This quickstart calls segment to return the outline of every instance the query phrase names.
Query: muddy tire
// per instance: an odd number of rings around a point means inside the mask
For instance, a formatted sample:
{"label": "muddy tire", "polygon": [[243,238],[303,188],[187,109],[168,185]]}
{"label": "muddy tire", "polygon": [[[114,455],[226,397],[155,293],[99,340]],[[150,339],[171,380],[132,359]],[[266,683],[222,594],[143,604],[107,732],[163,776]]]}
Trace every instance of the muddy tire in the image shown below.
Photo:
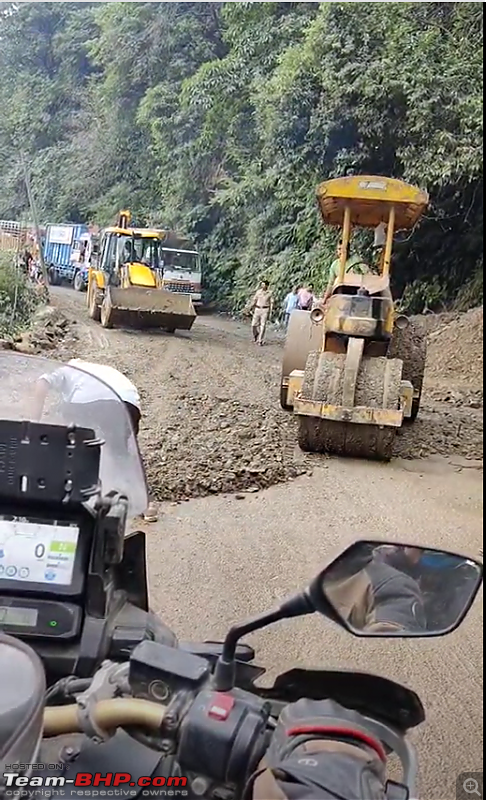
{"label": "muddy tire", "polygon": [[[336,455],[387,461],[392,457],[396,433],[396,429],[392,427],[380,427],[373,425],[347,423],[309,417],[301,417],[299,421],[299,446],[305,452],[327,453]],[[367,358],[362,361],[356,384],[355,405],[379,408],[383,407],[383,398],[384,386],[388,387],[386,406],[391,409],[398,409],[402,368],[399,360],[390,364],[387,358]],[[303,396],[308,398],[335,405],[341,405],[343,388],[345,356],[340,354],[314,352],[309,354],[304,377]]]}
{"label": "muddy tire", "polygon": [[312,440],[311,435],[309,428],[309,424],[312,420],[312,418],[301,416],[299,418],[298,439],[298,443],[299,447],[302,451],[307,453],[314,452]]}
{"label": "muddy tire", "polygon": [[322,419],[306,416],[299,417],[298,440],[299,447],[303,452],[312,453],[323,453],[327,451],[321,447],[321,427]]}
{"label": "muddy tire", "polygon": [[346,424],[312,417],[300,417],[299,422],[298,443],[301,450],[311,453],[332,454],[345,454],[346,430]]}
{"label": "muddy tire", "polygon": [[48,268],[48,274],[49,284],[53,286],[60,286],[62,282],[62,281],[56,269],[52,266]]}
{"label": "muddy tire", "polygon": [[369,460],[388,461],[392,458],[396,434],[396,428],[379,428],[378,426],[346,423],[308,417],[301,417],[299,421],[298,443],[301,451],[311,453],[323,453],[354,458],[364,458]]}
{"label": "muddy tire", "polygon": [[114,318],[113,308],[107,297],[105,295],[100,311],[100,318],[101,326],[106,329],[112,329],[114,326]]}
{"label": "muddy tire", "polygon": [[427,337],[425,327],[419,322],[411,319],[408,327],[404,329],[399,329],[395,327],[391,344],[388,353],[388,358],[397,358],[403,361],[402,379],[411,382],[414,388],[414,393],[418,391],[418,396],[413,400],[411,417],[404,421],[414,422],[419,412],[426,364],[427,348]]}
{"label": "muddy tire", "polygon": [[74,278],[73,285],[75,291],[82,292],[84,291],[84,282],[82,278],[81,274],[78,270]]}
{"label": "muddy tire", "polygon": [[103,300],[103,294],[97,286],[95,281],[91,282],[88,292],[88,316],[95,321],[100,322],[101,318],[101,307]]}
{"label": "muddy tire", "polygon": [[280,392],[280,404],[282,409],[286,411],[292,410],[292,407],[288,403],[288,386],[281,385]]}

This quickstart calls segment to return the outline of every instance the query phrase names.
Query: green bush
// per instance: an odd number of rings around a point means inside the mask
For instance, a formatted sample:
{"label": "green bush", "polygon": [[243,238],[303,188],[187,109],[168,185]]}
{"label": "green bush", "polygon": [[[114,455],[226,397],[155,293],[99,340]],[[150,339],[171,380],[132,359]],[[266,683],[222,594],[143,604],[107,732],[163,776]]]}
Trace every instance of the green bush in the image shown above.
{"label": "green bush", "polygon": [[40,302],[40,298],[34,287],[28,282],[22,270],[15,266],[15,254],[8,253],[0,253],[0,338],[14,335],[26,327]]}

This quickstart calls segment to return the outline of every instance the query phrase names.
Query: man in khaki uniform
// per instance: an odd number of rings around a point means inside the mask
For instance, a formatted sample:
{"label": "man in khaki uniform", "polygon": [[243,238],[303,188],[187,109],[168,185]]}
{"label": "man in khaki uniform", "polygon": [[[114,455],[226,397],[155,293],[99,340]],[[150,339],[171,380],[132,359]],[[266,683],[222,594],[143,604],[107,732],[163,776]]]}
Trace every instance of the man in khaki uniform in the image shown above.
{"label": "man in khaki uniform", "polygon": [[273,309],[273,295],[269,288],[268,281],[264,280],[255,294],[251,304],[251,310],[253,310],[253,314],[251,326],[254,340],[258,345],[263,346],[267,323]]}

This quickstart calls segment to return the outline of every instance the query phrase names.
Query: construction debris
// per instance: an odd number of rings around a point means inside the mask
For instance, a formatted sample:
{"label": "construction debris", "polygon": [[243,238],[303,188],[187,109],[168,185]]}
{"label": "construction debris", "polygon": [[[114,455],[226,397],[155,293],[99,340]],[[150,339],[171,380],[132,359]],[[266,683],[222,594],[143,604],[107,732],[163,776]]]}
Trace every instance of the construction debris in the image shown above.
{"label": "construction debris", "polygon": [[13,349],[24,354],[40,354],[47,350],[55,350],[66,335],[70,326],[69,322],[62,312],[57,308],[50,306],[44,306],[37,311],[34,316],[31,329],[14,338],[8,345],[9,349]]}

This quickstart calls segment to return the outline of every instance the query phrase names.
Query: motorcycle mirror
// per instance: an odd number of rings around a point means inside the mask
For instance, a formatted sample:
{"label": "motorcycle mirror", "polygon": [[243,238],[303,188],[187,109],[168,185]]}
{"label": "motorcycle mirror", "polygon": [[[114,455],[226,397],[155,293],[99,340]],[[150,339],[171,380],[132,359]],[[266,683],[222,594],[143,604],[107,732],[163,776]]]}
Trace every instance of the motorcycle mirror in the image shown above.
{"label": "motorcycle mirror", "polygon": [[453,552],[381,541],[363,540],[353,544],[319,574],[307,590],[307,596],[314,609],[335,621],[354,635],[364,637],[428,637],[445,635],[455,630],[466,616],[482,583],[483,568],[480,563]]}

